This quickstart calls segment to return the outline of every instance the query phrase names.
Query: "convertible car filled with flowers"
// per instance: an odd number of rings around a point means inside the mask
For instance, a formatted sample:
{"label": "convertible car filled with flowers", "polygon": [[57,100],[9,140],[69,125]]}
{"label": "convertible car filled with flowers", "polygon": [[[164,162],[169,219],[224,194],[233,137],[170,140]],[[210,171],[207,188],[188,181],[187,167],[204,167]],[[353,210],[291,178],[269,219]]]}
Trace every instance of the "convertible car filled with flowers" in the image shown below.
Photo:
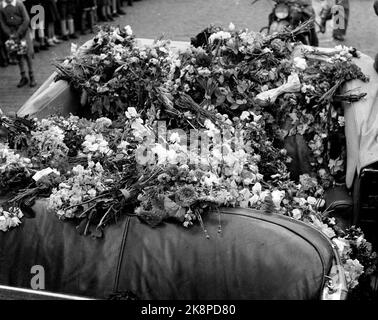
{"label": "convertible car filled with flowers", "polygon": [[[57,71],[18,113],[18,117],[0,115],[0,194],[3,198],[0,209],[0,285],[30,288],[30,270],[35,264],[46,268],[46,290],[98,298],[121,297],[150,299],[345,299],[348,293],[353,297],[369,292],[371,280],[376,273],[377,257],[361,229],[351,224],[354,214],[349,212],[347,189],[338,187],[345,182],[351,188],[356,171],[360,172],[363,161],[350,161],[346,138],[351,131],[345,130],[352,116],[349,106],[357,107],[370,98],[370,93],[345,88],[357,84],[365,89],[370,84],[367,69],[359,62],[367,59],[353,48],[341,47],[326,49],[298,45],[294,40],[303,27],[273,35],[265,35],[245,30],[237,31],[232,24],[228,30],[211,26],[178,51],[169,42],[160,40],[143,46],[134,37],[130,28],[105,27],[83,48],[74,48],[71,56],[57,66]],[[378,160],[371,156],[364,164],[369,165]]]}

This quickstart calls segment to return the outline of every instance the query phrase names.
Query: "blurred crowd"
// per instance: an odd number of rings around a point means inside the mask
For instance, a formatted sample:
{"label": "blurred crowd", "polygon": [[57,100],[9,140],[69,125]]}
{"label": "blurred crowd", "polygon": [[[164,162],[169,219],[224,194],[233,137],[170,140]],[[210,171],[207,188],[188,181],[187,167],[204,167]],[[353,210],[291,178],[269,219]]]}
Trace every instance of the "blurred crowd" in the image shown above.
{"label": "blurred crowd", "polygon": [[[76,39],[80,34],[83,35],[93,31],[94,25],[99,22],[109,22],[114,20],[118,16],[126,14],[123,8],[124,5],[132,6],[133,2],[141,0],[0,0],[0,67],[6,67],[10,64],[18,64],[19,66],[21,77],[18,87],[22,87],[29,84],[32,87],[36,86],[32,62],[33,55],[41,50],[46,50],[70,39]],[[43,24],[40,19],[31,19],[41,13],[39,8],[44,8],[44,15]]]}

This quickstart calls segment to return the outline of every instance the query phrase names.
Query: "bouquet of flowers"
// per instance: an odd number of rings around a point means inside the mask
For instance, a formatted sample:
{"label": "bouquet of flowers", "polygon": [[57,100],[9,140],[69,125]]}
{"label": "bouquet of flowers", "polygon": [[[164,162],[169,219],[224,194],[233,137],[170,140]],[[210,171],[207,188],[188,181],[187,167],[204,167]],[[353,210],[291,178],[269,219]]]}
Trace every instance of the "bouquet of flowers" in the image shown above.
{"label": "bouquet of flowers", "polygon": [[11,38],[5,42],[5,46],[8,54],[10,56],[20,56],[25,55],[27,54],[27,50],[28,48],[27,43],[25,39],[19,39]]}

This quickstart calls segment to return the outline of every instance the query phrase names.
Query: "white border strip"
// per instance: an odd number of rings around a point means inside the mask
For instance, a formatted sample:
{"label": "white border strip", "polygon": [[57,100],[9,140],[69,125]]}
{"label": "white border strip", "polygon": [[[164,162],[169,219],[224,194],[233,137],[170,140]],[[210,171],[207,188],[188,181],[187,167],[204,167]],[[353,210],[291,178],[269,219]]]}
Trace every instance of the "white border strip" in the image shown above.
{"label": "white border strip", "polygon": [[51,292],[40,290],[34,290],[15,287],[4,286],[0,285],[0,293],[2,290],[16,293],[32,295],[38,296],[40,298],[46,297],[54,299],[77,300],[94,300],[90,298],[89,298],[70,295],[53,293]]}

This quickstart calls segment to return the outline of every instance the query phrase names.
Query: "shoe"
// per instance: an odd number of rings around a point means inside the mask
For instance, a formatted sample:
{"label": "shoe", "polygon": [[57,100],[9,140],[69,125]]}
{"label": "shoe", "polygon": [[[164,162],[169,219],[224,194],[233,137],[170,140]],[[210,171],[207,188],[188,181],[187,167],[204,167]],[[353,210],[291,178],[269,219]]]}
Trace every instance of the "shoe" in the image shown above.
{"label": "shoe", "polygon": [[345,41],[345,40],[344,36],[340,35],[333,35],[333,38],[338,41]]}
{"label": "shoe", "polygon": [[126,12],[121,9],[117,10],[118,15],[126,15]]}
{"label": "shoe", "polygon": [[34,52],[37,53],[40,51],[40,47],[41,45],[38,41],[34,40],[33,43]]}
{"label": "shoe", "polygon": [[55,35],[52,39],[55,44],[59,44],[63,42],[63,41],[58,39],[58,37],[57,39]]}
{"label": "shoe", "polygon": [[17,86],[19,88],[26,86],[29,82],[29,79],[25,76],[23,76]]}
{"label": "shoe", "polygon": [[29,86],[32,87],[36,87],[37,85],[37,84],[33,76],[32,77],[31,75],[30,80]]}
{"label": "shoe", "polygon": [[119,14],[118,13],[114,13],[113,12],[112,17],[115,18],[119,17]]}
{"label": "shoe", "polygon": [[55,44],[53,39],[51,38],[47,40],[48,45],[52,47],[53,47],[57,44]]}
{"label": "shoe", "polygon": [[64,41],[68,41],[69,40],[69,36],[68,35],[64,35],[60,38]]}
{"label": "shoe", "polygon": [[4,68],[8,67],[9,63],[8,65],[8,62],[2,62],[1,64],[0,62],[0,67]]}
{"label": "shoe", "polygon": [[99,21],[102,22],[108,22],[109,21],[107,17],[103,16],[99,16]]}
{"label": "shoe", "polygon": [[114,18],[110,16],[107,17],[108,21],[114,21]]}
{"label": "shoe", "polygon": [[42,44],[39,48],[41,49],[39,50],[45,50],[45,51],[49,50],[48,46],[46,44]]}
{"label": "shoe", "polygon": [[72,33],[74,34],[70,34],[69,37],[69,38],[74,39],[78,39],[78,35],[77,37],[76,33]]}

